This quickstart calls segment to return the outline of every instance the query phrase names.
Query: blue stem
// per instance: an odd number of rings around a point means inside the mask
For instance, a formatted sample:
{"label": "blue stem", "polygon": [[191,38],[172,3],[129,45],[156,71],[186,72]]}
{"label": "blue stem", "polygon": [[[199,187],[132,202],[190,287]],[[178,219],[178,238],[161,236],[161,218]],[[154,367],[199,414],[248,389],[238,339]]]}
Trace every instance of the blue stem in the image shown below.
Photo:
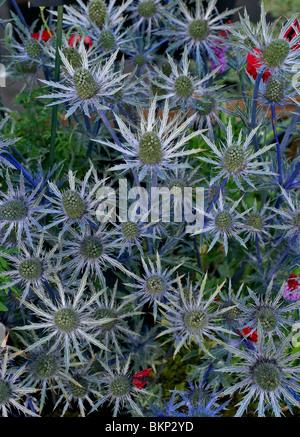
{"label": "blue stem", "polygon": [[2,157],[11,163],[21,174],[21,171],[23,175],[32,186],[34,189],[37,185],[35,181],[34,181],[26,169],[8,152],[4,153],[6,154],[0,154],[0,157]]}
{"label": "blue stem", "polygon": [[281,154],[280,145],[277,132],[276,123],[275,104],[273,103],[271,104],[272,122],[273,130],[276,143],[277,153],[278,168],[279,178],[279,184],[282,185],[283,180],[282,171],[282,167]]}
{"label": "blue stem", "polygon": [[[256,78],[253,92],[252,105],[251,124],[251,129],[255,129],[256,125],[256,116],[257,106],[258,96],[259,86],[264,73],[264,69],[262,72],[258,73]],[[257,139],[257,135],[255,135],[254,138],[254,143],[256,151],[260,150],[259,149]]]}
{"label": "blue stem", "polygon": [[294,171],[290,177],[286,182],[284,186],[285,186],[286,189],[288,189],[292,186],[291,185],[295,179],[298,174],[300,170],[300,162],[299,162]]}
{"label": "blue stem", "polygon": [[168,38],[165,39],[158,43],[154,46],[144,53],[144,56],[146,56],[160,46],[164,43],[168,41],[170,39]]}

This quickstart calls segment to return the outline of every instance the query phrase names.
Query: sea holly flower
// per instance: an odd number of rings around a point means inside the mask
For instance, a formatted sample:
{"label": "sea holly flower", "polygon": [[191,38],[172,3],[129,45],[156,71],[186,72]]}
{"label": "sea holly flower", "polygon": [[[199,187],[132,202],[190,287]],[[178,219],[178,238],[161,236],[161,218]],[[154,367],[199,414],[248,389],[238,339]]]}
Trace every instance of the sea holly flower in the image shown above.
{"label": "sea holly flower", "polygon": [[10,35],[5,39],[10,52],[9,58],[13,59],[13,63],[20,67],[23,73],[33,74],[32,78],[34,79],[37,77],[37,73],[42,64],[46,60],[44,49],[47,45],[51,37],[47,31],[41,28],[39,32],[32,33],[35,23],[29,28],[24,25],[17,16],[14,16],[14,34],[17,37]]}
{"label": "sea holly flower", "polygon": [[95,140],[97,142],[108,146],[116,150],[121,153],[126,163],[113,166],[111,170],[125,170],[135,169],[138,173],[141,182],[147,174],[157,173],[160,178],[165,179],[165,171],[176,168],[184,168],[185,164],[173,163],[178,158],[202,151],[202,149],[185,150],[184,147],[188,141],[201,133],[202,131],[193,132],[188,135],[185,134],[194,117],[192,116],[183,121],[183,114],[179,113],[169,120],[169,104],[167,100],[164,105],[162,117],[156,116],[157,102],[156,96],[151,102],[147,118],[141,109],[139,111],[140,123],[136,133],[132,133],[129,120],[127,126],[122,119],[116,115],[116,120],[121,133],[126,141],[122,146],[109,141]]}
{"label": "sea holly flower", "polygon": [[296,274],[292,273],[289,277],[289,279],[285,282],[283,290],[283,298],[290,301],[295,301],[299,302],[300,300],[300,283],[299,278]]}
{"label": "sea holly flower", "polygon": [[249,210],[237,214],[236,209],[242,199],[242,197],[230,207],[224,203],[222,193],[220,195],[217,204],[214,204],[211,212],[199,211],[205,218],[205,224],[203,229],[197,231],[192,235],[206,233],[213,238],[207,251],[210,251],[218,241],[225,245],[224,246],[226,256],[228,252],[228,239],[232,237],[239,242],[242,246],[246,248],[245,242],[243,240],[238,234],[242,232],[241,225],[241,220],[243,216],[249,212]]}
{"label": "sea holly flower", "polygon": [[235,294],[232,287],[231,279],[229,280],[228,289],[226,293],[221,291],[218,297],[220,300],[218,304],[220,310],[227,308],[231,308],[222,315],[225,324],[233,331],[237,330],[241,326],[242,322],[243,311],[240,308],[238,304],[241,303],[245,304],[249,296],[241,297],[241,293],[243,289],[243,283]]}
{"label": "sea holly flower", "polygon": [[211,87],[206,84],[200,89],[198,89],[196,93],[191,97],[189,110],[193,113],[195,113],[195,125],[200,129],[207,128],[209,137],[214,142],[214,125],[217,124],[226,133],[226,128],[220,117],[223,112],[231,116],[233,114],[226,108],[226,104],[232,99],[224,95],[226,89],[222,86],[213,86]]}
{"label": "sea holly flower", "polygon": [[220,333],[232,333],[220,325],[221,318],[224,312],[229,310],[229,306],[221,310],[216,310],[214,303],[215,298],[223,287],[224,283],[217,287],[215,291],[207,296],[208,293],[205,290],[207,278],[207,273],[202,281],[198,296],[194,295],[191,283],[188,298],[185,294],[180,281],[179,286],[181,296],[180,300],[173,298],[171,294],[167,297],[169,301],[167,305],[162,302],[159,303],[159,307],[164,317],[162,323],[165,328],[156,338],[169,334],[174,336],[168,339],[175,339],[175,345],[174,356],[178,353],[183,346],[187,347],[194,342],[206,353],[212,356],[205,344],[206,340],[216,341],[214,336]]}
{"label": "sea holly flower", "polygon": [[[40,393],[39,412],[41,413],[44,407],[48,390],[55,392],[55,388],[57,387],[64,392],[64,387],[61,381],[69,377],[65,372],[62,362],[61,354],[57,351],[50,353],[44,348],[40,348],[39,350],[33,351],[27,356],[26,367],[27,373],[24,379],[24,385],[36,388]],[[28,346],[24,339],[25,346]]]}
{"label": "sea holly flower", "polygon": [[178,278],[172,279],[172,275],[180,266],[180,264],[169,270],[167,269],[163,270],[159,254],[157,251],[156,257],[156,261],[155,265],[149,258],[147,264],[143,257],[141,259],[145,274],[142,277],[132,274],[137,283],[128,283],[124,285],[135,289],[135,295],[138,300],[138,304],[137,308],[144,306],[147,303],[153,303],[153,310],[154,318],[157,319],[157,303],[171,296],[174,289],[174,283],[178,281]]}
{"label": "sea holly flower", "polygon": [[176,415],[180,417],[219,417],[219,413],[226,407],[230,400],[227,401],[219,405],[220,397],[221,392],[213,393],[210,387],[205,383],[205,377],[201,375],[197,384],[195,381],[188,380],[189,388],[185,391],[178,391],[183,401],[183,405],[188,409],[186,413],[177,413]]}
{"label": "sea holly flower", "polygon": [[[55,219],[52,223],[48,224],[45,229],[51,228],[60,224],[64,224],[59,234],[59,238],[68,230],[73,226],[77,224],[83,232],[87,225],[96,227],[94,218],[97,214],[97,207],[100,201],[96,196],[97,191],[104,182],[105,180],[98,180],[98,178],[94,168],[92,166],[86,174],[83,181],[76,180],[75,175],[70,169],[68,176],[69,188],[61,192],[53,182],[49,182],[49,187],[53,193],[52,197],[45,195],[46,199],[52,204],[50,208],[43,210],[45,213],[53,215]],[[93,173],[93,180],[89,179]]]}
{"label": "sea holly flower", "polygon": [[251,239],[256,240],[256,237],[263,245],[265,239],[272,238],[268,230],[274,226],[269,224],[271,217],[266,214],[269,208],[268,204],[265,204],[259,211],[257,207],[257,202],[255,198],[253,207],[248,214],[244,216],[243,230],[247,236],[244,239],[245,243]]}
{"label": "sea holly flower", "polygon": [[[77,5],[65,5],[64,23],[71,27],[75,27],[86,30],[87,34],[95,40],[98,40],[99,36],[107,23],[111,28],[117,26],[121,23],[124,23],[124,17],[127,7],[131,4],[133,0],[127,0],[120,5],[116,6],[116,0],[92,0],[85,4],[82,0],[77,0]],[[54,16],[58,14],[53,11]]]}
{"label": "sea holly flower", "polygon": [[[135,107],[144,107],[143,101],[147,93],[143,85],[144,75],[137,77],[135,69],[129,74],[124,78],[122,89],[117,92],[114,96],[114,100],[110,104],[111,110],[119,115],[122,114],[126,116],[126,117],[130,117],[134,111]],[[125,59],[123,56],[118,66],[118,69],[121,73],[125,71]]]}
{"label": "sea holly flower", "polygon": [[270,406],[273,413],[276,417],[280,417],[282,413],[280,403],[280,401],[284,399],[294,406],[299,407],[300,406],[298,394],[300,392],[299,379],[299,374],[300,368],[291,364],[299,357],[300,353],[285,353],[291,342],[292,333],[288,336],[280,343],[279,347],[276,348],[271,337],[265,345],[265,337],[261,329],[259,329],[257,347],[253,350],[243,350],[231,346],[222,342],[223,347],[242,360],[233,366],[227,366],[217,370],[218,372],[237,373],[240,380],[222,393],[225,396],[234,394],[235,392],[243,390],[244,397],[238,404],[238,409],[235,415],[237,417],[241,417],[251,401],[258,399],[258,404],[257,409],[259,417],[264,417],[267,407]]}
{"label": "sea holly flower", "polygon": [[94,406],[94,402],[91,398],[99,398],[101,395],[100,390],[98,387],[98,378],[95,376],[89,374],[90,363],[83,369],[77,370],[72,373],[66,378],[64,378],[64,382],[63,393],[59,398],[56,403],[55,408],[65,399],[65,403],[61,415],[62,418],[67,411],[69,407],[73,404],[77,404],[80,412],[80,417],[85,417],[86,411],[85,403],[89,404],[89,408],[92,408]]}
{"label": "sea holly flower", "polygon": [[269,336],[277,336],[282,339],[285,338],[285,327],[290,327],[296,322],[292,316],[292,312],[299,307],[298,302],[292,304],[286,305],[283,299],[282,300],[284,285],[272,298],[273,286],[273,281],[271,280],[264,296],[258,296],[248,287],[249,296],[253,299],[254,303],[246,305],[241,302],[237,305],[243,313],[244,322],[242,325],[252,329],[252,331],[258,330],[258,325],[260,325],[264,333]]}
{"label": "sea holly flower", "polygon": [[79,233],[74,229],[69,229],[69,238],[65,237],[63,243],[64,249],[64,256],[71,258],[63,264],[66,273],[69,277],[69,283],[73,283],[80,275],[80,273],[85,272],[91,277],[95,276],[103,283],[105,280],[103,272],[108,268],[116,268],[124,273],[129,274],[129,271],[116,259],[118,257],[114,255],[114,250],[117,246],[108,230],[104,226],[100,226],[97,230],[92,230],[90,226],[88,226]]}
{"label": "sea holly flower", "polygon": [[231,28],[230,24],[221,24],[221,20],[236,12],[239,8],[218,14],[216,10],[216,6],[217,0],[210,0],[205,11],[201,0],[196,0],[195,11],[190,11],[183,1],[179,0],[177,2],[179,11],[179,15],[172,15],[165,11],[164,14],[166,18],[168,26],[168,30],[158,31],[158,35],[163,35],[171,39],[168,51],[187,44],[188,52],[196,56],[197,63],[201,65],[201,52],[203,48],[213,60],[214,58],[218,66],[218,61],[211,47],[212,43],[216,44],[220,37],[220,31],[227,30]]}
{"label": "sea holly flower", "polygon": [[113,99],[115,94],[122,89],[123,80],[128,74],[122,74],[118,71],[114,72],[114,64],[119,51],[114,52],[106,61],[100,60],[91,66],[89,64],[87,54],[85,50],[81,51],[82,59],[82,68],[75,68],[70,63],[61,50],[60,55],[62,60],[63,66],[67,71],[68,74],[63,83],[43,80],[40,81],[58,91],[53,93],[41,96],[40,98],[55,99],[49,106],[65,103],[70,107],[64,117],[67,118],[79,108],[90,118],[90,111],[93,112],[98,109],[108,109],[107,107]]}
{"label": "sea holly flower", "polygon": [[[187,46],[185,46],[182,58],[182,67],[178,67],[171,56],[167,53],[169,63],[171,67],[171,73],[169,76],[164,74],[161,70],[154,65],[153,67],[158,75],[157,79],[154,78],[152,82],[164,91],[159,97],[159,99],[169,99],[173,106],[181,104],[186,108],[187,106],[191,105],[192,98],[201,97],[205,89],[205,86],[210,78],[216,74],[218,68],[203,77],[202,79],[198,76],[195,77],[190,74],[189,67],[188,53]],[[211,91],[216,88],[211,87]],[[162,79],[159,82],[158,78]]]}
{"label": "sea holly flower", "polygon": [[144,253],[143,248],[141,244],[145,238],[154,238],[149,229],[152,224],[142,223],[135,220],[128,220],[120,224],[116,223],[112,223],[115,228],[110,234],[115,236],[114,243],[116,245],[121,245],[119,253],[119,257],[125,252],[131,254],[133,248],[136,247],[142,256]]}
{"label": "sea holly flower", "polygon": [[273,105],[276,108],[282,108],[287,112],[291,112],[291,109],[288,107],[295,106],[299,107],[300,103],[296,100],[297,94],[295,88],[284,79],[280,76],[273,76],[268,79],[267,83],[260,82],[259,86],[258,95],[258,100],[261,105],[266,108],[265,119],[267,119],[267,113]]}
{"label": "sea holly flower", "polygon": [[212,184],[224,177],[232,178],[238,187],[243,191],[242,181],[255,188],[248,176],[262,175],[274,175],[274,173],[267,170],[266,168],[262,169],[257,169],[257,167],[267,167],[271,162],[264,162],[257,160],[258,157],[272,148],[274,144],[264,146],[254,153],[251,146],[252,139],[259,129],[259,126],[251,131],[251,133],[243,141],[242,130],[240,131],[238,139],[235,139],[232,128],[231,119],[228,124],[225,143],[221,140],[219,148],[208,138],[202,134],[201,135],[204,140],[216,156],[216,160],[200,156],[198,159],[211,164],[219,171],[218,175],[213,178],[211,182]]}
{"label": "sea holly flower", "polygon": [[[249,17],[245,12],[244,18],[240,16],[241,25],[252,45],[254,49],[251,53],[259,63],[255,64],[255,59],[250,59],[254,69],[258,67],[259,71],[268,70],[273,75],[274,73],[283,76],[293,72],[293,67],[297,62],[299,58],[300,48],[295,46],[300,40],[300,34],[293,24],[298,15],[298,13],[285,22],[280,31],[278,37],[274,36],[276,23],[268,24],[266,20],[266,14],[263,2],[261,4],[261,16],[255,32],[253,31]],[[238,39],[237,44],[250,54],[249,46],[246,45],[242,38]],[[288,31],[292,26],[295,30],[297,36],[290,40],[286,37]],[[233,30],[233,33],[239,37],[239,34]]]}
{"label": "sea holly flower", "polygon": [[9,354],[8,347],[1,358],[0,362],[1,366],[0,379],[0,409],[3,417],[8,417],[8,414],[11,410],[13,408],[27,416],[40,417],[36,413],[25,407],[21,398],[25,395],[34,393],[38,390],[32,387],[25,387],[22,382],[25,370],[24,366],[19,367],[19,369],[15,370],[10,367],[9,363],[13,356]]}
{"label": "sea holly flower", "polygon": [[116,281],[112,291],[108,292],[106,288],[99,298],[93,307],[94,320],[110,319],[111,321],[100,326],[94,335],[102,341],[104,339],[105,346],[110,349],[111,343],[118,354],[122,354],[119,342],[120,338],[128,336],[136,336],[136,333],[131,330],[128,324],[129,318],[142,313],[137,311],[128,309],[128,301],[124,299],[121,303],[117,301],[118,281]]}
{"label": "sea holly flower", "polygon": [[148,395],[148,392],[141,388],[137,388],[132,382],[132,377],[129,372],[131,356],[129,356],[125,363],[123,368],[121,368],[118,356],[116,356],[116,360],[115,369],[103,362],[101,363],[105,371],[99,377],[99,382],[104,385],[107,393],[97,401],[92,410],[93,411],[100,407],[104,402],[109,401],[109,404],[114,404],[113,417],[115,417],[120,409],[127,405],[131,407],[138,415],[143,415],[134,399],[140,395]]}
{"label": "sea holly flower", "polygon": [[[88,37],[82,38],[76,35],[77,39],[75,41],[75,35],[74,35],[68,39],[68,36],[63,33],[62,36],[61,50],[64,56],[69,63],[73,68],[73,69],[82,68],[86,58],[88,65],[95,63],[99,61],[99,55],[96,55],[96,49],[91,42],[90,46],[85,42]],[[56,51],[56,45],[53,40],[53,44],[48,43],[44,50],[46,55],[49,60],[49,67],[53,68],[55,67]],[[68,71],[63,65],[62,72],[64,75],[68,74]]]}
{"label": "sea holly flower", "polygon": [[33,248],[32,232],[38,230],[43,232],[43,228],[39,223],[39,221],[44,214],[41,214],[44,210],[39,206],[43,193],[40,192],[40,187],[41,183],[34,189],[30,193],[26,192],[23,175],[21,172],[19,179],[19,187],[14,188],[10,176],[7,170],[6,179],[7,189],[6,193],[0,191],[0,221],[0,232],[4,231],[4,235],[1,239],[1,244],[4,244],[12,232],[15,232],[17,241],[18,249],[21,245],[22,240],[26,235],[27,243]]}
{"label": "sea holly flower", "polygon": [[26,299],[31,288],[41,288],[45,281],[48,281],[58,269],[52,266],[51,261],[58,245],[55,245],[49,252],[43,251],[44,235],[42,233],[37,244],[28,250],[24,243],[21,244],[21,251],[17,254],[11,254],[3,252],[0,252],[1,256],[9,261],[13,264],[13,269],[0,273],[0,277],[10,278],[10,281],[0,287],[0,290],[17,285],[21,288],[22,294],[21,305],[25,299]]}
{"label": "sea holly flower", "polygon": [[40,307],[25,301],[24,305],[35,315],[42,321],[14,328],[15,330],[28,331],[43,329],[44,335],[25,349],[25,353],[38,348],[47,343],[49,353],[56,351],[58,347],[64,348],[64,363],[67,372],[70,366],[70,357],[74,350],[81,362],[85,362],[82,352],[84,348],[83,344],[94,345],[101,349],[107,350],[106,346],[95,338],[94,333],[96,327],[111,321],[111,318],[99,320],[94,320],[92,309],[92,305],[98,297],[102,294],[104,290],[99,291],[88,299],[84,299],[83,295],[86,288],[87,275],[85,273],[71,300],[66,294],[63,286],[57,277],[57,283],[58,297],[55,302],[50,301],[43,292],[37,289],[34,290],[44,307]]}
{"label": "sea holly flower", "polygon": [[159,28],[160,22],[164,19],[162,11],[168,7],[168,5],[164,6],[160,0],[136,0],[126,9],[131,13],[130,15],[134,22],[133,30],[141,29],[144,25],[146,29],[145,33],[147,36],[146,42],[149,43],[153,30]]}

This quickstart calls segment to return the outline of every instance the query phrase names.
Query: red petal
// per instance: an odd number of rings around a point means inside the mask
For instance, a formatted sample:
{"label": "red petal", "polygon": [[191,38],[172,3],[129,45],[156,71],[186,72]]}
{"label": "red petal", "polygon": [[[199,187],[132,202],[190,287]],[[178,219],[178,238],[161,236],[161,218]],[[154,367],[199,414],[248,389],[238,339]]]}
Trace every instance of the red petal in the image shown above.
{"label": "red petal", "polygon": [[[248,335],[252,330],[251,328],[247,327],[242,329],[244,335],[251,341],[256,343],[258,340],[258,335],[256,331],[253,331],[252,334]],[[238,333],[241,336],[243,336],[241,332],[239,330]]]}
{"label": "red petal", "polygon": [[132,382],[138,389],[142,389],[147,383],[149,379],[150,374],[152,370],[153,369],[144,369],[144,370],[134,375],[133,374]]}

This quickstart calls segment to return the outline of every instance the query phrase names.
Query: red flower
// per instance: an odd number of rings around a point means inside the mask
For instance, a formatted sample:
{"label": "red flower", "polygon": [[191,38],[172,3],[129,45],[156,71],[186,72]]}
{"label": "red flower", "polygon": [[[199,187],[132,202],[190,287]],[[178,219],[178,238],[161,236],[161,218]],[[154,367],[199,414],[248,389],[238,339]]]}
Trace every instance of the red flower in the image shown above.
{"label": "red flower", "polygon": [[294,279],[298,277],[297,276],[296,274],[292,273],[289,278],[288,281],[288,286],[290,291],[293,291],[299,288],[299,283],[297,279]]}
{"label": "red flower", "polygon": [[[46,42],[53,36],[53,32],[54,31],[50,30],[50,33],[46,30],[45,29],[42,33],[41,40]],[[31,34],[31,38],[38,40],[40,39],[40,32],[35,32],[37,33]]]}
{"label": "red flower", "polygon": [[[288,40],[288,41],[292,41],[295,37],[299,35],[300,31],[300,24],[299,20],[296,19],[293,23],[293,26],[290,26],[289,28],[286,32],[284,36],[284,38]],[[292,45],[292,50],[297,50],[299,47],[300,49],[300,44],[298,43],[293,46]],[[297,29],[298,33],[296,32],[295,28]]]}
{"label": "red flower", "polygon": [[[256,48],[251,51],[257,54],[255,55],[251,53],[248,53],[247,58],[248,63],[247,64],[247,73],[255,80],[257,76],[257,70],[262,64],[259,59],[258,54],[262,52],[258,49]],[[266,83],[271,75],[269,69],[268,69],[263,73],[262,80]]]}
{"label": "red flower", "polygon": [[256,343],[258,340],[258,335],[256,331],[253,331],[252,334],[248,335],[252,330],[251,328],[247,327],[242,329],[243,334],[238,330],[238,334],[241,336],[245,335],[249,340]]}
{"label": "red flower", "polygon": [[[226,30],[222,30],[219,34],[220,36],[225,38],[229,36],[228,35],[230,34],[230,31],[228,30],[224,31]],[[232,24],[232,21],[230,20],[228,20],[226,24]]]}
{"label": "red flower", "polygon": [[132,382],[138,389],[142,389],[146,384],[148,382],[151,371],[151,369],[145,369],[140,372],[134,375],[133,374]]}
{"label": "red flower", "polygon": [[[79,45],[80,41],[81,41],[81,37],[79,35],[73,34],[69,39],[68,44],[72,47]],[[84,45],[86,50],[88,50],[92,45],[92,40],[90,37],[86,36],[84,40]],[[76,43],[75,40],[75,36],[76,38]]]}

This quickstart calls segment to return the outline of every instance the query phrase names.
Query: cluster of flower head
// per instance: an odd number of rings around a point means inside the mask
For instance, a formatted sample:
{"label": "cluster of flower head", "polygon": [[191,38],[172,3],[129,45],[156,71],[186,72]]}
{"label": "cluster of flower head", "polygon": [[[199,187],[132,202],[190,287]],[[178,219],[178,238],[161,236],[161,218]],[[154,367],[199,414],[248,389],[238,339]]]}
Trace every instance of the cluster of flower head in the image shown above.
{"label": "cluster of flower head", "polygon": [[[205,8],[201,1],[127,0],[118,6],[115,0],[78,1],[64,8],[61,48],[57,47],[56,12],[45,28],[38,30],[23,25],[21,16],[13,15],[12,23],[4,23],[10,75],[27,77],[30,90],[40,82],[45,85],[40,100],[58,106],[61,114],[73,120],[89,147],[81,161],[90,161],[87,171],[73,167],[64,175],[57,166],[48,172],[48,161],[41,159],[41,171],[35,175],[31,156],[21,159],[5,118],[0,127],[0,160],[2,177],[0,197],[0,304],[9,309],[0,313],[5,335],[0,340],[0,414],[42,415],[47,402],[63,416],[71,405],[81,416],[109,407],[115,417],[122,409],[134,416],[214,417],[222,415],[233,394],[238,401],[234,415],[243,416],[251,403],[257,415],[280,415],[287,409],[300,414],[300,368],[295,364],[300,355],[295,348],[300,309],[299,253],[300,247],[299,155],[290,146],[299,121],[299,90],[295,83],[294,65],[300,62],[300,23],[296,15],[283,22],[278,35],[275,25],[267,23],[263,4],[259,23],[251,23],[246,11],[235,24],[229,20],[235,11],[218,12],[217,0],[210,0]],[[181,211],[180,220],[174,220],[175,210],[184,211],[186,189],[201,188],[203,203],[191,209],[203,218],[203,225],[187,236],[187,218]],[[167,203],[162,194],[158,202],[163,213],[169,204],[172,211],[169,222],[155,220],[141,199],[143,190],[150,194],[153,188],[172,193]],[[171,355],[176,375],[177,362],[192,363],[186,373],[186,388],[164,387],[163,368]],[[128,211],[122,210],[124,192],[114,197],[118,179],[127,179],[126,195],[136,190]],[[53,81],[58,54],[61,61],[59,81]],[[107,211],[112,200],[118,200],[119,209]]]}

